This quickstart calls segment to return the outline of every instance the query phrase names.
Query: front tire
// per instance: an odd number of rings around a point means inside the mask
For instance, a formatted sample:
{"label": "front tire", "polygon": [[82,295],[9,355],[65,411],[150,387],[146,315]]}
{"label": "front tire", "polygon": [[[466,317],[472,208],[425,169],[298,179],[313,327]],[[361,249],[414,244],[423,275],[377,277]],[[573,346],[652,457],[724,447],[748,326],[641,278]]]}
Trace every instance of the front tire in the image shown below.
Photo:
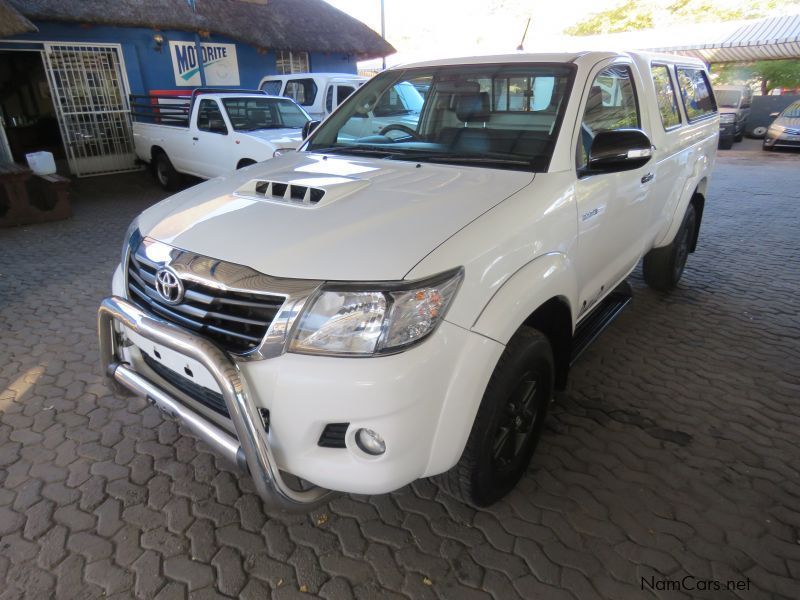
{"label": "front tire", "polygon": [[512,338],[501,356],[489,381],[460,461],[449,471],[437,477],[444,490],[463,502],[480,507],[491,505],[509,493],[525,473],[542,433],[547,410],[553,396],[554,380],[554,363],[552,347],[543,333],[528,327],[522,327]]}
{"label": "front tire", "polygon": [[690,203],[687,209],[680,227],[672,243],[664,247],[651,249],[644,257],[643,266],[644,281],[652,288],[663,291],[668,291],[675,288],[683,273],[688,256],[691,251],[692,244],[696,228],[696,212],[694,206]]}
{"label": "front tire", "polygon": [[163,189],[170,191],[175,191],[180,187],[182,180],[182,176],[173,166],[165,152],[160,152],[153,158],[153,168],[156,179]]}

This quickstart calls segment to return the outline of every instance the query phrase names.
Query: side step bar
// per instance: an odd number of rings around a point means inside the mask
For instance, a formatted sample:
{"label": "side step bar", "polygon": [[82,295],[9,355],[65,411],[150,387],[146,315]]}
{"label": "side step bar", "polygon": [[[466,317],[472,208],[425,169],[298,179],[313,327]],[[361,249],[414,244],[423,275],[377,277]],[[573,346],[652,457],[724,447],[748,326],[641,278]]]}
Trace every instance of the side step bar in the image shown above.
{"label": "side step bar", "polygon": [[617,318],[632,299],[632,290],[628,282],[624,281],[606,296],[577,326],[573,337],[570,367],[574,364],[582,354],[613,321]]}

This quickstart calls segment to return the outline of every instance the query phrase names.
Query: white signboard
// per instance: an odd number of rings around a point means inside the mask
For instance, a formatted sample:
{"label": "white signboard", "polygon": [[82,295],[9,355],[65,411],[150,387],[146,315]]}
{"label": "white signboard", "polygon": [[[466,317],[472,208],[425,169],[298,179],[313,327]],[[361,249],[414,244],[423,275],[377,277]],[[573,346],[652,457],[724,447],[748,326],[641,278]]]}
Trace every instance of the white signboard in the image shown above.
{"label": "white signboard", "polygon": [[200,45],[201,51],[199,57],[194,41],[170,41],[169,45],[176,85],[177,86],[198,87],[202,85],[200,74],[200,63],[205,73],[206,85],[213,86],[239,86],[240,82],[236,49],[235,44],[207,43],[203,41]]}

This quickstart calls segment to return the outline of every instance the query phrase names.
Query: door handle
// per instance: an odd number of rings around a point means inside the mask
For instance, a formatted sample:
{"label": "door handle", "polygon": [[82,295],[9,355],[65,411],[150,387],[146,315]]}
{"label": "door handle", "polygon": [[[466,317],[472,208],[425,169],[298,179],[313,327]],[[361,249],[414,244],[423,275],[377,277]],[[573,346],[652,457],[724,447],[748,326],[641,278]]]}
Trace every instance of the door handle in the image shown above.
{"label": "door handle", "polygon": [[192,137],[192,140],[195,141],[199,141],[199,138],[197,137]]}
{"label": "door handle", "polygon": [[641,182],[643,184],[645,184],[649,182],[654,179],[654,174],[651,172],[643,176],[642,175]]}

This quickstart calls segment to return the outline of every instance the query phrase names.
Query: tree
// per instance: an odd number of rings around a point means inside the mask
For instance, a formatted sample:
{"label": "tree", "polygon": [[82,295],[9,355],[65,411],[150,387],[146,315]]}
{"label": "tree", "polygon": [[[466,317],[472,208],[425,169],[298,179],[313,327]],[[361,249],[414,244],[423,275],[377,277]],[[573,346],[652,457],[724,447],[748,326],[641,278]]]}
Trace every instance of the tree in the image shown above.
{"label": "tree", "polygon": [[777,87],[783,87],[792,88],[800,86],[800,61],[794,60],[774,60],[772,61],[760,61],[754,64],[754,71],[761,79],[761,84],[762,94],[766,94],[773,89]]}
{"label": "tree", "polygon": [[780,87],[785,88],[791,88],[800,87],[800,61],[789,59],[784,60],[770,60],[747,63],[716,65],[712,67],[712,73],[717,83],[729,83],[754,84],[759,86],[762,94],[766,95],[773,89]]}
{"label": "tree", "polygon": [[800,0],[674,0],[669,4],[652,0],[643,1],[623,0],[620,4],[610,9],[592,14],[563,32],[569,35],[578,36],[621,32],[653,28],[657,24],[660,28],[683,23],[714,22],[757,18],[765,16],[779,9],[795,8],[800,7]]}
{"label": "tree", "polygon": [[582,21],[564,31],[567,35],[580,36],[598,34],[615,33],[627,31],[654,28],[654,23],[652,6],[633,0],[628,0],[611,9],[593,14]]}

